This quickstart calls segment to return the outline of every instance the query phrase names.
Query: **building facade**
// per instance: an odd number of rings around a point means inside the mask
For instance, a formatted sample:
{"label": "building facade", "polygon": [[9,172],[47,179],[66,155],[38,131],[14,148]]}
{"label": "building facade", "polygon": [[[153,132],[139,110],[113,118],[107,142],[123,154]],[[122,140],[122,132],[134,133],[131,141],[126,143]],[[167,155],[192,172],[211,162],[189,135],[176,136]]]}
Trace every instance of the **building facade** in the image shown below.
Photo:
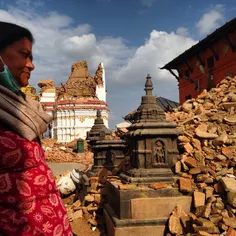
{"label": "building facade", "polygon": [[209,89],[216,86],[222,79],[228,75],[232,76],[236,76],[236,18],[234,18],[192,47],[161,68],[169,71],[178,81],[180,103],[183,103],[186,99],[194,98],[205,89]]}
{"label": "building facade", "polygon": [[53,116],[53,120],[49,127],[49,129],[46,133],[45,136],[57,139],[58,142],[66,143],[79,138],[85,139],[88,132],[94,124],[94,120],[96,119],[97,110],[100,110],[105,125],[108,127],[108,120],[109,110],[106,101],[105,72],[102,62],[98,67],[95,76],[91,77],[88,72],[87,61],[83,61],[73,64],[71,74],[67,82],[59,87],[55,87],[53,80],[41,81],[37,84],[41,87],[40,94],[40,101],[47,113]]}

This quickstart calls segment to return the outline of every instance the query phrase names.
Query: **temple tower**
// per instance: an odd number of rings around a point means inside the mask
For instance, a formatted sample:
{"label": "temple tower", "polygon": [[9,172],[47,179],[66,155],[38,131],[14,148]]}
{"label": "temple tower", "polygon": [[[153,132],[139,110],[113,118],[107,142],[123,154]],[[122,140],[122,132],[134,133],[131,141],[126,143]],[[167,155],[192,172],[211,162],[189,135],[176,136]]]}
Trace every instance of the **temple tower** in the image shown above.
{"label": "temple tower", "polygon": [[127,140],[132,153],[131,158],[131,163],[132,169],[121,174],[121,176],[123,181],[129,183],[133,182],[138,183],[167,182],[173,182],[172,176],[173,176],[171,169],[177,160],[179,154],[177,147],[177,137],[182,131],[176,128],[177,124],[167,121],[164,112],[156,103],[156,97],[152,95],[153,85],[150,75],[147,75],[144,89],[146,93],[141,100],[141,104],[135,112],[132,125],[128,127]]}

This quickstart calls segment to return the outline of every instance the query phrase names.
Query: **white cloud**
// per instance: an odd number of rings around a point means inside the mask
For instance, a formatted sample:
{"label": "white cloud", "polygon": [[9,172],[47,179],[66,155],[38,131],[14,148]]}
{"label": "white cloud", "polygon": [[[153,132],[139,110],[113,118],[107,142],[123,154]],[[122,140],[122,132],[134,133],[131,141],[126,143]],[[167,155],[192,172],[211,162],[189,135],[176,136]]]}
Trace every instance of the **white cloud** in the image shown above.
{"label": "white cloud", "polygon": [[[155,89],[154,93],[172,99],[177,100],[178,95],[177,80],[168,72],[159,68],[195,43],[193,39],[172,33],[161,32],[156,30],[152,31],[148,40],[141,46],[137,48],[129,46],[123,38],[117,37],[97,37],[92,31],[92,27],[88,24],[73,25],[75,23],[71,17],[54,12],[50,12],[43,15],[36,14],[35,11],[24,11],[10,7],[8,11],[0,10],[0,20],[4,21],[13,22],[26,27],[31,30],[36,40],[33,50],[35,70],[32,74],[31,84],[35,86],[39,80],[50,78],[54,79],[56,84],[65,83],[70,74],[72,63],[82,60],[87,60],[90,71],[93,74],[100,62],[103,62],[105,67],[108,89],[108,102],[110,110],[121,120],[121,116],[126,114],[136,108],[136,104],[140,104],[140,97],[144,94],[143,90],[146,74],[151,73]],[[128,91],[132,85],[132,92]],[[128,104],[126,100],[131,100]],[[119,100],[121,105],[117,104]]]}
{"label": "white cloud", "polygon": [[211,6],[210,10],[202,16],[200,20],[197,22],[196,26],[200,35],[205,35],[211,33],[217,28],[222,25],[222,24],[225,20],[224,15],[224,9],[225,11],[224,5],[220,4],[218,4],[214,6]]}
{"label": "white cloud", "polygon": [[75,36],[68,38],[61,42],[61,44],[59,45],[66,55],[68,55],[73,58],[80,57],[80,55],[85,58],[90,58],[94,55],[98,54],[97,50],[96,41],[96,36],[93,34],[84,34],[86,35],[79,36]]}
{"label": "white cloud", "polygon": [[49,12],[47,16],[42,18],[43,17],[37,16],[37,19],[36,19],[38,23],[41,27],[45,27],[50,29],[60,29],[65,28],[70,26],[70,24],[74,21],[70,17],[65,15],[59,14],[56,12]]}
{"label": "white cloud", "polygon": [[121,69],[114,73],[116,81],[127,83],[136,83],[141,80],[142,82],[148,72],[151,74],[154,80],[155,80],[159,83],[164,83],[168,81],[175,82],[173,78],[170,73],[164,70],[158,69],[163,66],[168,62],[188,48],[197,42],[189,38],[177,35],[173,32],[169,34],[165,32],[153,30],[150,35],[150,37],[143,46],[139,47],[136,51],[133,57],[129,60],[127,64],[122,67]]}
{"label": "white cloud", "polygon": [[80,26],[79,24],[75,30],[75,32],[79,35],[87,34],[91,32],[92,30],[92,26],[88,24],[80,24]]}
{"label": "white cloud", "polygon": [[189,33],[187,28],[183,27],[179,27],[178,29],[177,27],[176,34],[178,35],[187,37],[188,35],[189,37]]}
{"label": "white cloud", "polygon": [[157,1],[155,0],[140,0],[141,4],[145,7],[150,7]]}
{"label": "white cloud", "polygon": [[16,22],[16,20],[14,16],[13,16],[8,12],[4,10],[2,10],[0,8],[0,19],[1,21],[12,22]]}
{"label": "white cloud", "polygon": [[44,6],[45,2],[44,4],[44,1],[38,0],[33,0],[35,1],[29,0],[16,0],[16,5],[20,8],[24,9],[37,8],[43,6]]}

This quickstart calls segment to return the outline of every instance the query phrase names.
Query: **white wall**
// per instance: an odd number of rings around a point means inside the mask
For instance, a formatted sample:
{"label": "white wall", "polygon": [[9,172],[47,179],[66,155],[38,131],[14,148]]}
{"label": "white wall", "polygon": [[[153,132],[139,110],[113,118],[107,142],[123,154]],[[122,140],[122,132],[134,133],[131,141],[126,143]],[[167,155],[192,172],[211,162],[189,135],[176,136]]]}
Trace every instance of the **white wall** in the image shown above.
{"label": "white wall", "polygon": [[[90,130],[94,124],[94,119],[95,121],[97,111],[93,109],[81,110],[83,109],[76,109],[72,110],[54,111],[54,118],[53,125],[52,129],[53,137],[57,139],[58,142],[62,142],[64,143],[72,141],[75,139],[80,138],[85,139],[87,135],[87,131],[91,131]],[[108,114],[109,114],[107,110],[103,110],[101,113],[104,118],[103,120],[105,125],[108,126]]]}
{"label": "white wall", "polygon": [[49,89],[42,93],[40,97],[40,102],[55,102],[56,96],[56,92],[55,88],[50,88],[52,89]]}

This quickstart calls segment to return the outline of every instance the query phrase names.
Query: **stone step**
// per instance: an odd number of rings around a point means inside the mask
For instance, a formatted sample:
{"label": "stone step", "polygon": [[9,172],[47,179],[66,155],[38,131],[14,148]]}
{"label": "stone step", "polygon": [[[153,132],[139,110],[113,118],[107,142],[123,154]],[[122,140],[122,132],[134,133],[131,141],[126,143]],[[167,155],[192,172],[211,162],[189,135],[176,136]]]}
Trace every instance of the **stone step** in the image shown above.
{"label": "stone step", "polygon": [[132,169],[121,173],[120,177],[123,183],[129,183],[144,184],[148,184],[156,182],[169,183],[174,183],[173,172],[168,168],[153,168],[151,169]]}
{"label": "stone step", "polygon": [[181,205],[186,213],[189,213],[191,208],[192,198],[191,196],[181,196],[177,197],[170,197],[140,198],[136,198],[130,199],[130,218],[123,219],[119,219],[115,213],[110,205],[106,204],[104,210],[105,217],[108,233],[109,236],[121,236],[140,235],[147,236],[145,235],[156,236],[163,236],[166,229],[167,222],[169,217],[171,213],[177,205]]}
{"label": "stone step", "polygon": [[163,236],[167,228],[167,224],[168,218],[162,218],[151,220],[134,220],[130,219],[124,220],[119,220],[112,210],[108,204],[107,204],[104,209],[104,214],[107,230],[107,232],[109,236],[129,236],[133,235],[138,236]]}
{"label": "stone step", "polygon": [[129,171],[128,171],[121,173],[120,177],[123,183],[127,183],[146,184],[155,183],[159,182],[166,183],[174,183],[173,173],[170,169],[166,168],[155,168],[151,169],[132,169]]}

